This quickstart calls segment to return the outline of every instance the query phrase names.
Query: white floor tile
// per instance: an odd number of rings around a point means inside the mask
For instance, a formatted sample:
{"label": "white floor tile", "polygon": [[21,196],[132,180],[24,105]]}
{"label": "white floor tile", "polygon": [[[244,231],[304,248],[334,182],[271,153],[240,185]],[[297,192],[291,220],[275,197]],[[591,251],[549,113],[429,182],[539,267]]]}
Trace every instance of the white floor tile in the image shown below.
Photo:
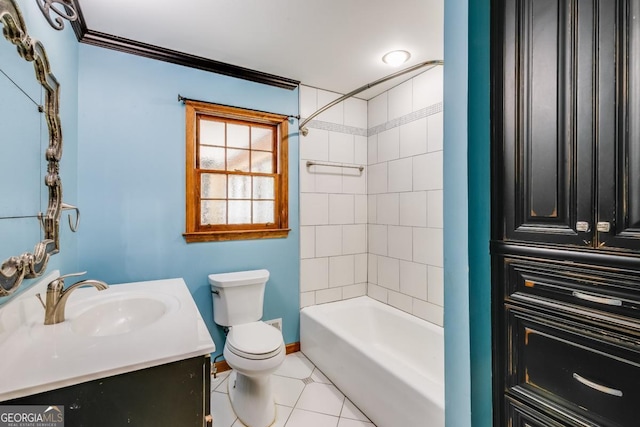
{"label": "white floor tile", "polygon": [[346,418],[363,421],[371,421],[347,398],[345,398],[344,404],[340,415],[342,418]]}
{"label": "white floor tile", "polygon": [[285,425],[285,427],[336,427],[339,419],[338,417],[297,409],[294,409],[289,419]]}
{"label": "white floor tile", "polygon": [[341,418],[340,417],[339,422],[337,427],[375,427],[372,423],[368,422],[355,420],[345,418]]}
{"label": "white floor tile", "polygon": [[312,366],[315,368],[315,367],[311,361],[306,357],[302,351],[297,351],[297,352],[289,354],[291,356],[293,356],[301,358],[308,361],[311,365]]}
{"label": "white floor tile", "polygon": [[319,383],[328,384],[332,384],[332,382],[318,369],[316,367],[311,375],[311,377],[315,382]]}
{"label": "white floor tile", "polygon": [[276,405],[276,422],[269,427],[284,427],[290,416],[293,410],[293,408],[280,405]]}
{"label": "white floor tile", "polygon": [[230,427],[233,425],[237,418],[232,408],[227,394],[217,392],[213,392],[211,395],[211,412],[214,419],[214,425],[217,427]]}
{"label": "white floor tile", "polygon": [[227,392],[226,384],[222,387],[221,388],[222,383],[226,381],[228,377],[232,370],[228,370],[217,374],[215,378],[211,377],[211,390],[214,391]]}
{"label": "white floor tile", "polygon": [[[272,384],[276,406],[276,421],[269,427],[376,427],[356,406],[339,391],[321,371],[317,369],[309,359],[301,351],[289,355],[285,358],[285,362],[278,372],[271,377]],[[212,379],[212,389],[216,390],[211,393],[211,408],[215,427],[246,427],[236,416],[231,406],[229,399],[227,387],[232,370],[218,374],[216,379]],[[306,385],[302,379],[310,377],[314,381]]]}
{"label": "white floor tile", "polygon": [[296,408],[317,412],[325,414],[339,416],[344,402],[344,395],[334,386],[329,384],[311,383],[306,386],[296,406]]}
{"label": "white floor tile", "polygon": [[305,357],[300,352],[287,355],[281,367],[273,374],[276,375],[293,378],[302,379],[309,377],[314,369],[313,364]]}
{"label": "white floor tile", "polygon": [[[284,427],[293,409],[289,407],[278,405],[276,405],[276,419],[274,423],[268,427]],[[231,427],[248,427],[238,418],[235,423]]]}
{"label": "white floor tile", "polygon": [[276,404],[282,405],[290,407],[294,407],[305,387],[304,383],[301,381],[302,380],[273,375],[271,379],[273,389],[274,397]]}

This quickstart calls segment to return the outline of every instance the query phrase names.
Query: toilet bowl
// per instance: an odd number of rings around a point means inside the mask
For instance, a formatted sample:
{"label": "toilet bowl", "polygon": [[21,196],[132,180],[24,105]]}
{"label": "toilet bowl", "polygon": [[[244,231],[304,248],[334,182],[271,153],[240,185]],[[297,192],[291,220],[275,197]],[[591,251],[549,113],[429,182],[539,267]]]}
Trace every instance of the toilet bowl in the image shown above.
{"label": "toilet bowl", "polygon": [[[230,375],[228,382],[229,397],[233,408],[240,421],[250,427],[265,427],[270,425],[275,421],[276,413],[270,378],[272,373],[283,363],[286,353],[282,336],[278,330],[273,327],[262,322],[256,322],[232,327],[231,326],[223,352],[225,359],[233,371]],[[240,329],[244,329],[242,338],[236,333]],[[245,333],[251,328],[251,334]]]}
{"label": "toilet bowl", "polygon": [[223,355],[227,363],[233,370],[229,377],[228,384],[229,397],[236,416],[248,427],[268,427],[275,421],[276,411],[271,384],[271,375],[284,361],[286,351],[281,331],[261,321],[264,289],[270,273],[266,270],[249,271],[208,275],[211,286],[214,310],[214,321],[219,325],[229,327],[224,347]]}

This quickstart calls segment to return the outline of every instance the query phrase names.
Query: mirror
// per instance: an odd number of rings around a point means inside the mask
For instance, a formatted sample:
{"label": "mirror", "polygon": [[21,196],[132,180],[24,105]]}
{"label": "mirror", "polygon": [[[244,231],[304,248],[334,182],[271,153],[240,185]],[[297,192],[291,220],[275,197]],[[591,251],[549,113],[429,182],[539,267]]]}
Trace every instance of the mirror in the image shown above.
{"label": "mirror", "polygon": [[[59,174],[59,163],[62,153],[62,138],[59,114],[59,84],[51,72],[45,51],[41,43],[29,37],[23,18],[15,0],[0,0],[0,22],[6,42],[0,38],[0,43],[7,44],[0,51],[0,68],[4,71],[0,77],[0,90],[3,96],[0,102],[11,100],[10,105],[0,105],[1,124],[0,137],[2,156],[0,179],[2,183],[0,198],[0,234],[3,250],[16,252],[0,253],[0,290],[0,298],[9,295],[16,291],[24,279],[34,278],[44,274],[50,256],[59,251],[59,221],[62,208],[62,189]],[[25,238],[32,239],[33,250],[29,253],[30,247],[22,248]],[[40,113],[34,104],[42,104]],[[16,90],[22,93],[11,96]],[[42,187],[42,175],[46,186]],[[34,174],[34,170],[43,172]],[[33,187],[36,179],[39,183]]]}
{"label": "mirror", "polygon": [[0,38],[0,92],[2,96],[0,103],[1,154],[0,159],[0,234],[2,243],[0,247],[0,260],[32,250],[35,242],[42,240],[42,233],[38,223],[37,214],[47,206],[41,199],[47,187],[43,185],[44,171],[44,152],[42,126],[46,126],[44,122],[44,115],[38,110],[41,103],[42,87],[35,78],[32,63],[26,61],[19,56],[14,45]]}

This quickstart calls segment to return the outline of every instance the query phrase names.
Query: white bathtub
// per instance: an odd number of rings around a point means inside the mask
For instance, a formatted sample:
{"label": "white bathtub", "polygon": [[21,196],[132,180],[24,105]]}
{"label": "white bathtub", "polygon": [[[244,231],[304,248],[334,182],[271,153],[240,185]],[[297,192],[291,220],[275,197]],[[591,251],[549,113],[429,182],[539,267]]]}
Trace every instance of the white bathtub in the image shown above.
{"label": "white bathtub", "polygon": [[303,308],[301,312],[301,350],[343,393],[379,427],[444,427],[444,344],[442,328],[381,303],[368,297],[359,297],[353,299]]}

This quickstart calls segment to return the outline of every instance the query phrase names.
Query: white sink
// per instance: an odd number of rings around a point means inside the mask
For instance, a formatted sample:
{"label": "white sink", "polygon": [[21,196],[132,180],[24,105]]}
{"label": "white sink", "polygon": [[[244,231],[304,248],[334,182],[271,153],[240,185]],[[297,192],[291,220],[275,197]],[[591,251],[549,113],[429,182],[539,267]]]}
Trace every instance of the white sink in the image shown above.
{"label": "white sink", "polygon": [[168,312],[169,308],[165,302],[155,298],[144,296],[134,296],[128,297],[120,296],[119,298],[106,301],[97,300],[97,304],[85,310],[71,321],[71,330],[77,334],[96,337],[118,335],[128,333],[145,327],[155,322]]}
{"label": "white sink", "polygon": [[185,282],[180,278],[111,285],[107,289],[99,292],[91,286],[74,290],[67,303],[64,322],[52,325],[44,325],[44,309],[34,294],[45,294],[47,284],[61,275],[57,270],[44,277],[31,287],[0,308],[0,353],[4,356],[0,367],[0,402],[71,385],[168,363],[214,352],[215,346]]}

